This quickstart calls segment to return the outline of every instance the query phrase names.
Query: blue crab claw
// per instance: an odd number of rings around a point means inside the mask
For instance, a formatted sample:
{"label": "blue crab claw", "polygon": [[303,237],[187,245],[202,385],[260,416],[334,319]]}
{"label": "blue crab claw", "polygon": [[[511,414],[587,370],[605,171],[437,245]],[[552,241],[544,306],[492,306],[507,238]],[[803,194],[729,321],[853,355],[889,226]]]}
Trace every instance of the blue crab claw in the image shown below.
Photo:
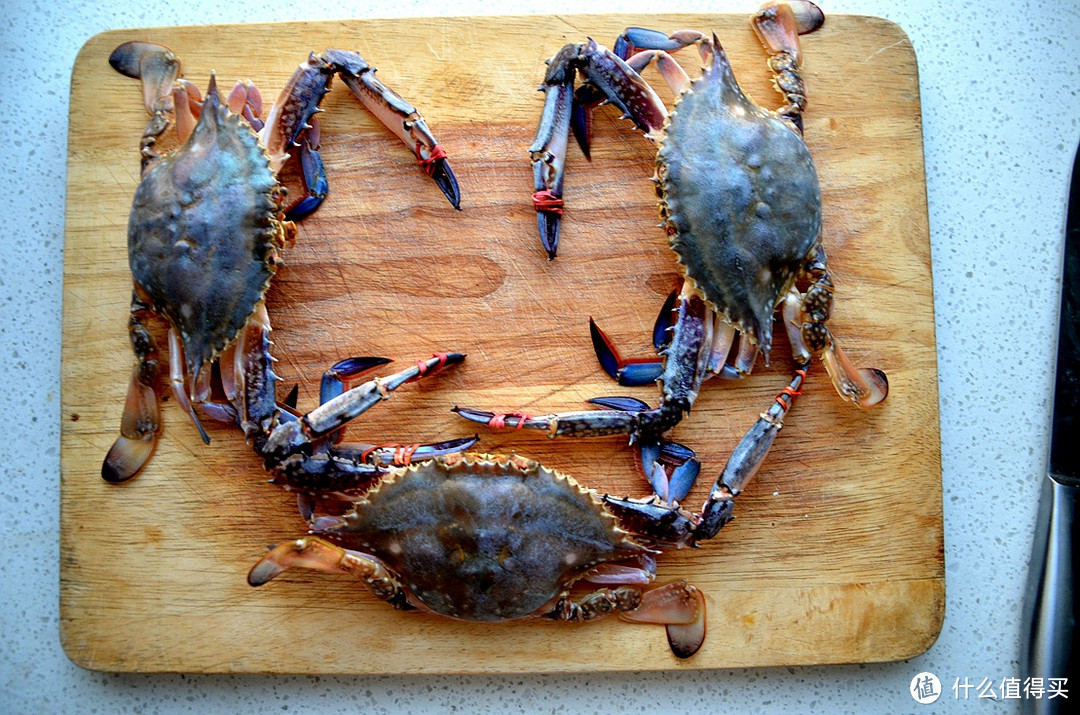
{"label": "blue crab claw", "polygon": [[495,412],[455,406],[451,411],[457,414],[464,419],[481,424],[488,424],[496,416]]}
{"label": "blue crab claw", "polygon": [[456,178],[446,157],[436,159],[425,169],[429,174],[454,208],[460,210],[461,193]]}
{"label": "blue crab claw", "polygon": [[641,447],[642,466],[655,493],[666,503],[679,502],[683,501],[696,482],[700,469],[700,463],[692,449],[678,443],[664,441],[662,442],[642,442]]}
{"label": "blue crab claw", "polygon": [[591,146],[593,119],[593,110],[606,100],[602,92],[593,84],[586,82],[577,88],[574,93],[570,124],[571,129],[580,149],[587,160],[591,161]]}
{"label": "blue crab claw", "polygon": [[407,446],[397,445],[366,445],[364,451],[368,453],[368,461],[378,466],[400,465],[405,463],[403,458],[407,453],[408,463],[415,463],[468,450],[480,441],[477,434],[470,437],[458,438],[438,442]]}
{"label": "blue crab claw", "polygon": [[548,260],[554,260],[557,254],[559,239],[560,219],[560,215],[541,210],[537,210],[538,229],[540,234],[542,246],[548,255]]}
{"label": "blue crab claw", "polygon": [[306,195],[285,211],[285,218],[290,221],[299,222],[315,211],[325,199],[329,190],[329,184],[323,163],[320,155],[308,138],[304,136],[299,143],[298,150],[301,171]]}
{"label": "blue crab claw", "polygon": [[326,403],[345,392],[348,381],[369,370],[393,362],[389,358],[379,357],[351,357],[338,362],[323,374],[320,387],[320,404]]}
{"label": "blue crab claw", "polygon": [[615,396],[613,397],[601,397],[589,399],[587,402],[601,407],[629,412],[640,412],[650,409],[648,403],[632,397],[623,397]]}
{"label": "blue crab claw", "polygon": [[[590,333],[595,353],[604,371],[622,386],[641,386],[655,383],[661,376],[663,369],[663,361],[656,358],[641,358],[623,359],[608,335],[590,318]],[[662,350],[671,338],[672,314],[675,304],[677,294],[673,291],[665,302],[654,324],[653,333],[653,345],[657,351]]]}

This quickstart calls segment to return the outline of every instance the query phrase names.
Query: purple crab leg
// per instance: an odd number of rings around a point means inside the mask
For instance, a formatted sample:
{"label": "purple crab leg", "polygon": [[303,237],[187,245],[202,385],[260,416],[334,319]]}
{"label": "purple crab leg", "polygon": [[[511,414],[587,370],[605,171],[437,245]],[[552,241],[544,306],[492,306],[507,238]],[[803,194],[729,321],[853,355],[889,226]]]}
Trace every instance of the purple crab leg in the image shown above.
{"label": "purple crab leg", "polygon": [[[584,151],[588,153],[588,110],[596,103],[597,93],[617,107],[649,136],[657,136],[667,117],[666,108],[651,87],[625,61],[609,50],[590,40],[585,43],[572,43],[564,46],[550,61],[541,90],[545,92],[545,105],[530,154],[534,169],[534,187],[533,202],[538,214],[538,226],[542,243],[551,260],[555,257],[558,247],[560,217],[563,209],[562,194],[567,142],[572,123]],[[592,89],[583,93],[580,100],[575,101],[574,80],[579,71]],[[576,103],[579,116],[574,119]]]}

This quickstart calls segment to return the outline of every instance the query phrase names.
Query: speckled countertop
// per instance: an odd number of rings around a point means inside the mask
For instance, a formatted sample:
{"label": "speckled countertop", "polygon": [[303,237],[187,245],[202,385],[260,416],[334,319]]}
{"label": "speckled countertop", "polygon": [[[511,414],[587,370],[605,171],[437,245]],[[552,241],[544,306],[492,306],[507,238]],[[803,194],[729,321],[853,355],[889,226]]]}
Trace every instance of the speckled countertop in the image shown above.
{"label": "speckled countertop", "polygon": [[[527,13],[698,11],[744,12],[754,3],[611,0],[512,3],[506,0],[374,0],[365,4],[188,0],[148,3],[7,0],[0,24],[0,121],[9,211],[2,242],[6,266],[0,274],[0,410],[9,424],[0,525],[5,547],[0,555],[0,703],[6,712],[241,711],[289,710],[609,712],[714,710],[864,712],[967,710],[994,707],[971,691],[966,702],[951,691],[955,680],[1000,682],[1018,675],[1019,616],[1039,481],[1044,473],[1066,188],[1080,127],[1080,4],[1032,0],[827,1],[826,12],[879,15],[898,23],[912,39],[920,67],[939,360],[946,548],[947,613],[941,636],[927,654],[902,663],[859,666],[583,676],[329,677],[110,675],[84,671],[67,660],[58,640],[58,516],[60,347],[66,139],[70,71],[80,45],[97,32],[123,27],[301,19]],[[910,681],[921,670],[937,674],[946,690],[937,704],[922,707],[909,696]],[[996,703],[1012,711],[1017,700]]]}

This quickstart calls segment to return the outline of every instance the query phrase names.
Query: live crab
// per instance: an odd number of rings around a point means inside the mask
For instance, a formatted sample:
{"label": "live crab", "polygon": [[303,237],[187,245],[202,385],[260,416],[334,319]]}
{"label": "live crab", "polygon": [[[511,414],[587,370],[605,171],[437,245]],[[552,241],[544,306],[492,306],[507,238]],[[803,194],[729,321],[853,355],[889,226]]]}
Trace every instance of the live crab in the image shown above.
{"label": "live crab", "polygon": [[[382,358],[351,358],[340,362],[324,374],[320,408],[300,416],[289,401],[277,404],[265,293],[285,250],[295,240],[295,223],[315,210],[326,195],[327,184],[318,150],[319,140],[318,106],[337,74],[361,102],[406,144],[455,209],[460,207],[460,191],[445,154],[417,110],[374,76],[374,70],[355,52],[332,49],[309,57],[299,65],[264,119],[260,92],[249,82],[238,82],[223,103],[213,76],[204,100],[193,83],[181,79],[181,62],[167,47],[139,40],[118,46],[108,60],[119,73],[141,80],[145,106],[151,117],[141,140],[142,179],[136,191],[128,228],[129,256],[134,282],[129,331],[136,359],[118,438],[103,461],[102,477],[115,483],[132,478],[149,460],[161,428],[156,385],[159,372],[157,346],[144,322],[153,313],[167,318],[172,393],[208,442],[194,407],[212,418],[237,422],[278,481],[302,493],[314,482],[326,490],[343,489],[378,474],[401,452],[392,446],[339,444],[342,426],[404,383],[465,359],[462,353],[439,353],[387,378],[376,378],[348,391],[348,383],[363,372],[390,361]],[[301,196],[289,205],[277,175],[289,160],[300,163]],[[472,438],[407,448],[417,459],[469,447]],[[214,386],[224,392],[224,399],[215,396]]]}
{"label": "live crab", "polygon": [[[613,496],[580,486],[574,479],[518,455],[452,454],[394,468],[354,496],[332,495],[352,500],[352,508],[342,516],[309,514],[309,535],[273,548],[249,571],[249,584],[259,587],[293,567],[357,576],[377,596],[399,609],[414,610],[466,621],[503,622],[538,616],[558,621],[590,621],[614,613],[627,621],[665,625],[670,649],[679,658],[690,658],[702,647],[706,632],[706,602],[701,590],[681,580],[650,588],[656,572],[655,554],[664,549],[691,547],[714,537],[731,518],[735,500],[765,459],[802,384],[804,373],[799,371],[741,439],[698,513],[686,510],[664,493],[641,499]],[[665,481],[694,483],[701,466],[692,455],[664,461]],[[579,581],[603,586],[576,597],[570,590]]]}
{"label": "live crab", "polygon": [[[794,0],[790,3],[766,2],[750,22],[768,54],[775,85],[787,101],[777,112],[762,108],[741,91],[718,39],[690,29],[669,34],[631,27],[618,38],[613,52],[592,40],[565,45],[550,61],[543,84],[545,103],[531,155],[535,181],[534,204],[543,245],[553,260],[558,246],[566,147],[571,130],[588,155],[592,110],[601,103],[614,104],[658,145],[655,176],[661,221],[685,278],[680,292],[663,309],[653,337],[661,360],[624,361],[605,334],[592,323],[593,342],[603,368],[622,385],[661,384],[660,405],[654,408],[632,397],[598,398],[590,402],[606,409],[535,416],[462,408],[457,411],[464,418],[491,426],[543,430],[553,437],[626,434],[641,446],[645,468],[671,447],[662,437],[688,414],[703,382],[712,377],[739,379],[749,374],[760,352],[767,364],[773,343],[773,315],[780,309],[797,368],[806,370],[812,354],[819,352],[839,396],[863,408],[885,400],[889,385],[883,371],[853,366],[827,327],[834,289],[821,239],[821,192],[813,160],[802,136],[802,113],[807,104],[799,37],[820,27],[825,17],[813,3]],[[639,73],[654,61],[677,99],[671,113]],[[692,80],[668,53],[696,44],[705,64],[701,77]],[[586,80],[575,91],[575,77],[580,73]]]}

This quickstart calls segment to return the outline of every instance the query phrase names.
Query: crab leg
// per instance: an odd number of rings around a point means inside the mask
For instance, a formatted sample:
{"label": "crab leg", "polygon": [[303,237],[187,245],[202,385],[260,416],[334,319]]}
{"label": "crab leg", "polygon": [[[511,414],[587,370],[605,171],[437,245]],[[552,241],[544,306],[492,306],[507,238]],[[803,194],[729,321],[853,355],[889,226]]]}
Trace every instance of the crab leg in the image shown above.
{"label": "crab leg", "polygon": [[132,297],[129,325],[129,336],[137,361],[132,373],[122,418],[120,434],[107,454],[102,465],[102,478],[110,482],[120,482],[128,480],[138,472],[149,458],[154,448],[161,425],[158,399],[154,386],[159,372],[158,353],[153,337],[143,324],[143,319],[152,313],[149,307],[135,291]]}
{"label": "crab leg", "polygon": [[702,300],[685,288],[676,305],[676,319],[671,329],[671,341],[664,354],[664,367],[659,379],[662,385],[661,404],[650,410],[647,405],[637,400],[625,400],[613,403],[609,397],[589,401],[603,406],[618,405],[615,409],[559,413],[534,418],[522,413],[496,413],[466,408],[453,408],[461,417],[496,428],[505,427],[545,430],[550,436],[590,437],[617,434],[629,434],[632,442],[641,439],[643,444],[659,443],[663,434],[679,423],[690,410],[706,373],[706,366],[711,353],[713,320]]}
{"label": "crab leg", "polygon": [[806,270],[813,279],[813,283],[802,298],[798,317],[795,322],[801,326],[801,342],[812,352],[821,352],[821,358],[839,395],[860,407],[871,407],[883,401],[888,393],[888,381],[884,372],[874,368],[856,368],[841,350],[825,323],[828,319],[831,311],[833,286],[828,270],[824,249],[819,245]]}
{"label": "crab leg", "polygon": [[319,104],[329,90],[333,75],[338,74],[353,93],[375,117],[397,135],[416,156],[422,168],[436,183],[453,206],[460,209],[460,191],[444,152],[415,108],[375,77],[375,70],[355,52],[329,49],[320,55],[312,54],[295,71],[267,116],[261,135],[276,171],[298,147],[308,196],[290,209],[289,218],[297,221],[317,209],[326,193],[325,175],[318,153],[318,136],[312,131]]}
{"label": "crab leg", "polygon": [[621,612],[619,617],[628,622],[661,624],[665,625],[669,646],[676,657],[683,659],[693,656],[700,648],[704,641],[706,633],[706,605],[704,595],[698,588],[683,581],[677,581],[645,592],[638,607],[634,610]]}
{"label": "crab leg", "polygon": [[[170,357],[169,364],[170,382],[173,393],[178,403],[188,415],[196,427],[204,444],[210,444],[210,439],[196,414],[189,396],[185,377],[183,351],[180,337],[174,328],[169,328],[168,339]],[[200,376],[208,375],[208,371],[200,371]],[[204,399],[209,396],[207,388],[207,395],[199,395]]]}
{"label": "crab leg", "polygon": [[173,87],[181,72],[181,63],[168,48],[153,43],[134,41],[122,44],[110,54],[109,63],[117,71],[129,77],[141,80],[145,106],[151,117],[140,143],[140,152],[142,159],[142,170],[143,174],[161,157],[155,146],[162,136],[175,122],[175,105],[173,95]]}
{"label": "crab leg", "polygon": [[[436,355],[411,367],[384,378],[375,378],[341,394],[301,417],[277,413],[282,419],[262,436],[256,437],[256,450],[265,457],[267,468],[275,474],[274,482],[298,491],[345,491],[358,488],[382,471],[380,464],[387,460],[387,451],[380,446],[356,445],[340,445],[312,451],[312,444],[338,431],[343,425],[390,396],[391,392],[403,384],[433,373],[446,365],[462,362],[465,356],[461,352]],[[475,438],[464,438],[460,440],[405,448],[408,458],[419,451],[431,455],[463,448],[476,442]]]}
{"label": "crab leg", "polygon": [[417,460],[468,448],[477,442],[476,436],[428,444],[396,445],[337,444],[334,435],[349,421],[389,397],[391,392],[403,384],[434,373],[446,365],[464,361],[462,353],[436,354],[386,378],[376,378],[346,391],[346,382],[367,370],[389,362],[386,358],[351,358],[338,362],[323,377],[320,406],[305,415],[276,402],[276,384],[279,379],[273,371],[269,320],[264,307],[260,302],[232,349],[220,360],[222,385],[237,414],[237,421],[273,476],[272,482],[289,490],[307,494],[336,493],[348,500],[347,493],[360,491],[384,473],[383,465],[391,463],[407,463],[415,456]]}
{"label": "crab leg", "polygon": [[381,561],[368,554],[342,548],[318,537],[307,536],[292,542],[275,547],[249,571],[248,582],[251,586],[262,586],[290,568],[302,568],[330,574],[348,573],[360,578],[375,596],[392,604],[397,608],[409,610],[415,608],[408,603],[404,590]]}
{"label": "crab leg", "polygon": [[575,599],[564,597],[558,600],[553,609],[544,616],[558,621],[585,622],[596,620],[617,612],[623,620],[636,623],[666,625],[670,647],[678,658],[689,658],[699,650],[705,638],[705,600],[699,589],[681,580],[647,591],[628,585],[598,589]]}
{"label": "crab leg", "polygon": [[769,56],[769,66],[774,74],[774,87],[784,96],[787,103],[778,110],[778,114],[796,126],[801,135],[803,128],[802,115],[807,103],[805,83],[800,74],[801,52],[798,36],[815,31],[824,24],[824,14],[816,5],[805,0],[790,0],[784,3],[771,0],[764,4],[751,20],[752,26]]}

